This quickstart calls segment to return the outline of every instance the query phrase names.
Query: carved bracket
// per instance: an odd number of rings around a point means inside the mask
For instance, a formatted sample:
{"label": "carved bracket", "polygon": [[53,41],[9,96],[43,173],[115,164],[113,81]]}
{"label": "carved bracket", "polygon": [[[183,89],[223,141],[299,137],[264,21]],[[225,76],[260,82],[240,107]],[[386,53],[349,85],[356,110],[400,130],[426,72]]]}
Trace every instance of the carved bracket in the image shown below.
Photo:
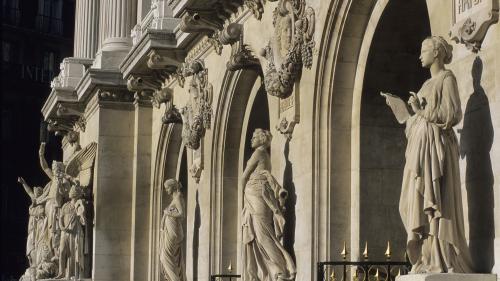
{"label": "carved bracket", "polygon": [[481,48],[482,43],[490,26],[499,20],[499,4],[498,0],[468,1],[462,1],[454,0],[453,5],[454,10],[453,19],[454,24],[449,34],[452,40],[458,43],[465,44],[468,49],[475,53],[477,53]]}
{"label": "carved bracket", "polygon": [[254,57],[251,51],[248,46],[243,43],[243,27],[241,24],[231,23],[221,32],[220,40],[222,44],[230,44],[232,49],[232,53],[227,65],[228,70],[235,71],[240,69],[251,68],[259,68],[260,64],[258,59]]}
{"label": "carved bracket", "polygon": [[261,52],[261,55],[268,61],[268,65],[264,75],[264,82],[267,94],[281,98],[286,98],[292,93],[295,82],[300,78],[302,67],[311,68],[313,58],[315,22],[315,13],[313,9],[305,4],[305,0],[279,0],[278,6],[273,13],[273,25],[275,29],[273,38]]}
{"label": "carved bracket", "polygon": [[63,119],[48,119],[47,122],[47,131],[52,132],[54,132],[56,136],[61,136],[65,137],[72,146],[76,144],[77,145],[78,145],[79,137],[79,132],[74,130],[73,128],[73,124],[67,120]]}
{"label": "carved bracket", "polygon": [[84,132],[86,127],[86,120],[84,116],[83,110],[80,109],[75,106],[72,107],[68,105],[64,105],[60,103],[57,108],[57,116],[63,118],[75,129]]}

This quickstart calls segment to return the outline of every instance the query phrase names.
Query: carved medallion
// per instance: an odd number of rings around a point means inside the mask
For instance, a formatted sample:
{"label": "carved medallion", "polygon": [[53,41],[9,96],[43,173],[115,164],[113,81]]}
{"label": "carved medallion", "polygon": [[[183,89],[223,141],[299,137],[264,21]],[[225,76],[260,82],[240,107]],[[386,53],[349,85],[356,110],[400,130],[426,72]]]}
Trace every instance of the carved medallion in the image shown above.
{"label": "carved medallion", "polygon": [[183,69],[184,76],[192,76],[188,90],[189,100],[185,107],[181,108],[181,112],[183,121],[183,126],[182,137],[187,147],[195,150],[200,147],[200,140],[205,134],[206,129],[210,129],[212,110],[212,102],[213,88],[212,84],[208,82],[208,72],[204,65],[203,61],[199,60],[194,60],[193,62],[187,63]]}
{"label": "carved medallion", "polygon": [[311,68],[312,64],[312,56],[315,43],[313,38],[315,27],[315,11],[310,7],[306,6],[305,0],[280,0],[277,7],[273,13],[273,25],[275,29],[274,36],[267,46],[261,53],[268,61],[268,65],[264,75],[264,83],[268,94],[282,98],[289,96],[292,92],[294,84],[299,78],[303,67]]}
{"label": "carved medallion", "polygon": [[497,23],[499,18],[499,0],[453,0],[453,25],[450,34],[451,39],[458,43],[465,44],[467,48],[476,53],[480,50],[483,41],[489,28],[492,24]]}

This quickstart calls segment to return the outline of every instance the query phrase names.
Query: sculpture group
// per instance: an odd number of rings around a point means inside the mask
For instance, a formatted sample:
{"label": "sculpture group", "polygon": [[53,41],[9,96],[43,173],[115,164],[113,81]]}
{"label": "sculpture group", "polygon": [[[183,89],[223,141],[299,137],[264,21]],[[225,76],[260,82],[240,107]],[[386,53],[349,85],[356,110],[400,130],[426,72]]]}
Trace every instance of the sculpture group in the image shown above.
{"label": "sculpture group", "polygon": [[39,187],[31,188],[21,176],[17,181],[23,186],[31,201],[29,209],[28,235],[26,251],[29,267],[20,280],[25,281],[31,281],[48,278],[81,278],[89,268],[90,257],[89,252],[90,247],[89,242],[91,232],[88,229],[88,210],[90,202],[88,187],[89,188],[97,144],[93,143],[78,152],[66,164],[53,160],[51,169],[44,157],[45,151],[45,143],[41,143],[39,152],[40,162],[42,168],[51,181],[43,188]]}

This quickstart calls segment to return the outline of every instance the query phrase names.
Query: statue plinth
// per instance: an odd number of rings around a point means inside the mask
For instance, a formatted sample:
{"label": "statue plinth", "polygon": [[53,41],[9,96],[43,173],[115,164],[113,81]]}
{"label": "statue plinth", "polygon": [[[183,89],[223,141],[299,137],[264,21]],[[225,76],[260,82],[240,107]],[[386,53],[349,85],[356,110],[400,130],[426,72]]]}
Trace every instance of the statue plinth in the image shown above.
{"label": "statue plinth", "polygon": [[430,274],[411,274],[397,277],[395,281],[497,281],[497,274],[472,274],[450,273],[432,273]]}

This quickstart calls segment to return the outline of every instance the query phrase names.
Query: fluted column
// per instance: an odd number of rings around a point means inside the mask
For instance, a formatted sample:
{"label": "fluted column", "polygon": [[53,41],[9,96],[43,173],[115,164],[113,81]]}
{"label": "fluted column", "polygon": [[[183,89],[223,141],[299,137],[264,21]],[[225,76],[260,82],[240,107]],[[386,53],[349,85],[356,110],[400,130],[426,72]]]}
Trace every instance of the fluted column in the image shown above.
{"label": "fluted column", "polygon": [[136,22],[137,4],[137,0],[103,0],[105,8],[103,15],[103,19],[101,22],[104,26],[103,42],[102,49],[107,51],[118,50],[123,50],[124,48],[128,48],[132,45],[131,36],[130,37],[131,31]]}
{"label": "fluted column", "polygon": [[74,48],[74,57],[81,58],[87,58],[91,59],[94,58],[97,51],[99,10],[99,0],[77,0],[76,5],[75,25]]}

